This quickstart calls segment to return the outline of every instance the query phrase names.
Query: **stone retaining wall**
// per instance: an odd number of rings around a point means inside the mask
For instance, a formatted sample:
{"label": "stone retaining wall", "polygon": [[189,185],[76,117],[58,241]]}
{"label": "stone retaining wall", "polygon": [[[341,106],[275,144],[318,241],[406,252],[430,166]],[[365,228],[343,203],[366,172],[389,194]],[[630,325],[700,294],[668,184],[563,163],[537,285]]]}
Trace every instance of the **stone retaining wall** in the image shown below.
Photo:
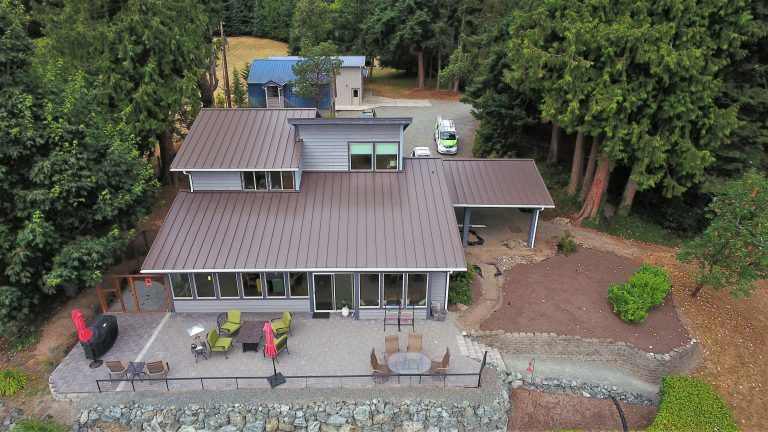
{"label": "stone retaining wall", "polygon": [[647,353],[627,343],[608,339],[594,339],[575,336],[563,336],[550,333],[508,333],[501,330],[493,331],[471,331],[470,336],[479,342],[497,349],[503,354],[514,355],[532,355],[583,361],[594,361],[603,362],[636,376],[650,383],[660,383],[662,377],[671,374],[686,373],[699,362],[699,342],[695,339],[690,340],[685,346],[674,349],[668,353]]}

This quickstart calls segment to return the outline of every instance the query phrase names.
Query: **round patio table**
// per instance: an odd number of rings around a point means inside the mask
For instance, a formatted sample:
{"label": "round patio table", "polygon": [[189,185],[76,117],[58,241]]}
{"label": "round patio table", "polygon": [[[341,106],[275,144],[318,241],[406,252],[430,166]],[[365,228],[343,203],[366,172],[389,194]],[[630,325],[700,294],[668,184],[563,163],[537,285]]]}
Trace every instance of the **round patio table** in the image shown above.
{"label": "round patio table", "polygon": [[423,374],[428,371],[431,365],[431,359],[422,353],[399,352],[392,355],[388,358],[387,363],[390,370],[398,374]]}

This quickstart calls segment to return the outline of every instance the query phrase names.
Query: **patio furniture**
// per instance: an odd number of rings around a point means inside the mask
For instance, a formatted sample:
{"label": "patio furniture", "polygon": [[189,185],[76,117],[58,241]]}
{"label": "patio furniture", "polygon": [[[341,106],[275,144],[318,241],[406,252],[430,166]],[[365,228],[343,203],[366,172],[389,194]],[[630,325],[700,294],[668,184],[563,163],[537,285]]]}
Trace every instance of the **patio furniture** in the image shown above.
{"label": "patio furniture", "polygon": [[88,327],[92,332],[91,337],[85,342],[81,341],[80,343],[84,351],[86,359],[94,360],[106,354],[113,345],[118,335],[118,325],[117,318],[113,315],[100,315],[91,322]]}
{"label": "patio furniture", "polygon": [[111,380],[113,374],[120,376],[120,375],[124,375],[127,373],[129,362],[125,361],[106,361],[105,363],[108,369],[109,377]]}
{"label": "patio furniture", "polygon": [[435,375],[434,378],[439,379],[441,374],[444,381],[447,370],[449,365],[450,357],[450,352],[449,348],[446,348],[446,351],[441,361],[431,361],[431,365],[428,372]]}
{"label": "patio furniture", "polygon": [[400,311],[399,307],[385,307],[384,324],[384,328],[385,332],[388,325],[398,327],[398,331],[400,331]]}
{"label": "patio furniture", "polygon": [[410,324],[415,332],[415,308],[411,307],[400,308],[400,325],[406,325]]}
{"label": "patio furniture", "polygon": [[190,349],[192,353],[195,357],[195,363],[197,363],[199,357],[203,356],[202,357],[207,360],[209,358],[209,354],[208,349],[205,342],[192,343]]}
{"label": "patio furniture", "polygon": [[211,329],[207,335],[207,339],[210,351],[213,352],[222,352],[225,354],[225,358],[228,358],[227,353],[231,348],[233,341],[231,337],[225,337],[221,336],[217,333],[215,329]]}
{"label": "patio furniture", "polygon": [[205,329],[201,323],[198,323],[186,329],[187,333],[197,342],[201,342],[201,335],[205,333]]}
{"label": "patio furniture", "polygon": [[282,317],[272,319],[270,322],[272,323],[273,333],[277,336],[281,334],[289,333],[292,335],[291,325],[292,323],[292,318],[289,312],[286,311],[282,313]]}
{"label": "patio furniture", "polygon": [[372,371],[372,374],[374,382],[381,383],[387,382],[390,374],[390,370],[387,364],[381,364],[379,363],[375,353],[375,348],[371,350],[370,359]]}
{"label": "patio furniture", "polygon": [[251,351],[258,352],[258,348],[263,336],[263,322],[251,321],[245,320],[247,321],[243,321],[242,326],[234,342],[242,344],[242,351],[244,352]]}
{"label": "patio furniture", "polygon": [[431,366],[431,359],[422,353],[418,352],[400,352],[390,356],[387,360],[387,364],[390,370],[398,374],[423,374],[427,372]]}
{"label": "patio furniture", "polygon": [[385,359],[396,353],[400,351],[399,344],[399,335],[385,335],[385,352],[386,350]]}
{"label": "patio furniture", "polygon": [[217,319],[217,323],[219,331],[219,334],[230,336],[237,332],[241,327],[242,323],[241,318],[241,312],[238,310],[229,310],[228,312],[224,313],[218,315]]}
{"label": "patio furniture", "polygon": [[170,369],[168,363],[163,361],[157,361],[151,362],[146,363],[146,373],[151,381],[153,376],[156,376],[164,374],[166,378]]}
{"label": "patio furniture", "polygon": [[[276,337],[275,338],[275,347],[276,345],[278,355],[283,351],[285,350],[289,355],[290,353],[288,349],[288,334],[283,334],[283,335]],[[264,350],[262,348],[263,356],[266,357],[266,353],[265,355]],[[265,347],[266,349],[266,345],[265,343]]]}
{"label": "patio furniture", "polygon": [[130,362],[128,367],[126,371],[130,376],[131,379],[135,379],[136,376],[139,376],[139,379],[141,379],[141,375],[148,375],[144,370],[145,366],[145,362]]}
{"label": "patio furniture", "polygon": [[431,308],[430,312],[433,320],[438,321],[444,321],[446,316],[446,310],[441,307],[440,302],[436,301],[431,301]]}
{"label": "patio furniture", "polygon": [[407,352],[412,353],[422,353],[422,333],[410,332],[409,331],[408,336]]}

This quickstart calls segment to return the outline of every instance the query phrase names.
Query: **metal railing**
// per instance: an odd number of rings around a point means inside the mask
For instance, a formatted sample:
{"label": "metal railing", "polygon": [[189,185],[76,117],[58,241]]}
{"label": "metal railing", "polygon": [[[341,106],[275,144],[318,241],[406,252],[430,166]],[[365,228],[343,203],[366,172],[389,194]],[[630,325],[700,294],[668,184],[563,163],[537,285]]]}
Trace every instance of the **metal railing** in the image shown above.
{"label": "metal railing", "polygon": [[[442,381],[442,386],[447,387],[450,378],[469,377],[473,378],[470,385],[454,386],[469,388],[481,388],[482,374],[487,363],[487,350],[484,355],[478,372],[470,373],[462,373],[384,374],[320,375],[282,375],[286,380],[286,387],[297,388],[310,388],[317,379],[326,383],[323,387],[355,388],[366,387],[382,387],[393,388],[405,386],[414,387],[414,379],[418,378],[418,386],[423,386],[422,379],[427,378],[436,381]],[[104,388],[107,383],[130,383],[132,391],[136,392],[136,383],[147,383],[151,386],[140,390],[151,390],[154,383],[164,383],[167,391],[171,390],[171,383],[199,382],[200,386],[192,388],[179,388],[179,390],[206,390],[206,382],[234,381],[234,386],[222,388],[218,387],[214,390],[220,390],[248,388],[269,388],[268,384],[257,387],[251,387],[244,385],[248,382],[261,381],[266,384],[269,376],[229,376],[225,377],[186,377],[144,378],[136,377],[97,379],[96,383],[99,393],[121,391],[120,385],[115,389]],[[358,384],[365,382],[366,385],[344,385],[345,380],[358,380]],[[337,380],[339,385],[334,386],[326,384]],[[407,384],[403,384],[404,378],[408,378]],[[475,386],[474,377],[478,378]],[[398,383],[393,385],[395,378]],[[303,385],[295,385],[300,384],[303,379]]]}

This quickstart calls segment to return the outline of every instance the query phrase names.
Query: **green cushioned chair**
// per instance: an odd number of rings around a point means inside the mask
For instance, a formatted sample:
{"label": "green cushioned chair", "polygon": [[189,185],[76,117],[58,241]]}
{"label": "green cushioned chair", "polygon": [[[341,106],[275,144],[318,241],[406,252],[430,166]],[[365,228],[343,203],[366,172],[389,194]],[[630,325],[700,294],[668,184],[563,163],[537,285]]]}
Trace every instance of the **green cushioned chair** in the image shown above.
{"label": "green cushioned chair", "polygon": [[292,319],[290,312],[283,312],[283,313],[281,318],[276,318],[271,320],[274,335],[279,335],[289,333],[292,335],[291,327]]}
{"label": "green cushioned chair", "polygon": [[[275,338],[275,345],[279,356],[282,351],[286,351],[289,355],[288,344],[288,334],[283,334],[283,335]],[[266,347],[266,343],[262,349],[264,358],[266,356],[264,352]]]}
{"label": "green cushioned chair", "polygon": [[242,327],[241,312],[238,310],[230,310],[226,313],[223,313],[219,315],[217,319],[217,323],[219,328],[219,333],[225,335],[232,335],[238,331]]}
{"label": "green cushioned chair", "polygon": [[231,348],[233,342],[232,338],[228,337],[222,337],[217,333],[215,329],[212,329],[208,332],[207,339],[211,353],[212,352],[222,352],[225,354],[225,358],[228,358],[227,353]]}

